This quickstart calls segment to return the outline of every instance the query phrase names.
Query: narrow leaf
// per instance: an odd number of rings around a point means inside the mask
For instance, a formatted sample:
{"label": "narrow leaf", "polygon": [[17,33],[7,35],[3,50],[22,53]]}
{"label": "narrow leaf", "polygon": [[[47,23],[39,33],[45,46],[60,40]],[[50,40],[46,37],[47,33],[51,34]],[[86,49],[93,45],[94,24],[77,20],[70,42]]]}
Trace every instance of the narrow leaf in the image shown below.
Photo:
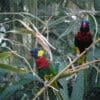
{"label": "narrow leaf", "polygon": [[2,59],[10,57],[12,54],[11,52],[3,52],[1,53],[0,54],[0,59]]}
{"label": "narrow leaf", "polygon": [[12,72],[19,73],[26,73],[26,70],[24,68],[23,70],[20,68],[18,68],[14,66],[4,64],[0,63],[0,69],[1,69]]}

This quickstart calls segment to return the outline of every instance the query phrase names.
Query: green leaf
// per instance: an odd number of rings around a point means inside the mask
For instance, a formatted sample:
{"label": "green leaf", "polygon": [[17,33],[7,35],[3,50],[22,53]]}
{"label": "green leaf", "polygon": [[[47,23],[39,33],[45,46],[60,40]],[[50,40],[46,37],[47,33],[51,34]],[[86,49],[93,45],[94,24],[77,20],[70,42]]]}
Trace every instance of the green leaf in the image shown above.
{"label": "green leaf", "polygon": [[18,90],[20,90],[23,86],[23,85],[27,84],[33,80],[25,79],[21,79],[11,85],[7,86],[1,94],[0,92],[0,100],[8,100],[8,98],[12,95]]}
{"label": "green leaf", "polygon": [[30,71],[26,71],[25,69],[22,70],[21,68],[17,68],[17,67],[5,64],[0,63],[0,69],[2,69],[8,71],[18,73],[25,73]]}
{"label": "green leaf", "polygon": [[13,54],[10,52],[3,52],[1,53],[0,54],[0,59],[4,59],[9,57]]}

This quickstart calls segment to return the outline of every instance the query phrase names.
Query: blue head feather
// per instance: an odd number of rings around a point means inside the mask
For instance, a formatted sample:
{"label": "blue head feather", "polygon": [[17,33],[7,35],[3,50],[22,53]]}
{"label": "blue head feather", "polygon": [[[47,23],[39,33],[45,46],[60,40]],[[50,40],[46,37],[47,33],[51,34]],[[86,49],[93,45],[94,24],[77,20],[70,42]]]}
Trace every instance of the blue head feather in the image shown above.
{"label": "blue head feather", "polygon": [[83,33],[85,33],[89,31],[90,30],[89,27],[89,22],[87,20],[83,20],[81,23],[80,31]]}
{"label": "blue head feather", "polygon": [[38,58],[38,54],[39,48],[32,48],[30,52],[31,52],[32,58],[33,56],[36,60]]}
{"label": "blue head feather", "polygon": [[85,28],[86,27],[89,27],[89,22],[87,20],[83,20],[81,23],[81,27],[83,27],[85,23]]}

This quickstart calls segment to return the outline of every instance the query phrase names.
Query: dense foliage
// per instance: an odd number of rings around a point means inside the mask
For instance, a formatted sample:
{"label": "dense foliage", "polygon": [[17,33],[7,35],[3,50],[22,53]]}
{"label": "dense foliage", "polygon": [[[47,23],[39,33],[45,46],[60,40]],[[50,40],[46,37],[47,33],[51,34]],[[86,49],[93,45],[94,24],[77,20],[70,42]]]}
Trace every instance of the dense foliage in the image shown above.
{"label": "dense foliage", "polygon": [[[89,1],[81,0],[0,0],[0,100],[6,100],[10,99],[11,100],[33,100],[37,95],[37,100],[43,98],[43,100],[48,100],[48,98],[52,100],[53,94],[47,89],[42,95],[38,96],[37,94],[41,89],[43,87],[43,83],[41,79],[37,74],[36,68],[35,66],[34,59],[30,59],[30,50],[34,47],[45,48],[48,54],[47,53],[48,60],[52,55],[53,59],[52,63],[57,67],[58,74],[67,66],[68,68],[69,63],[73,61],[77,57],[76,54],[74,44],[74,39],[75,33],[79,30],[81,19],[88,19],[90,23],[90,28],[93,35],[93,40],[95,41],[100,38],[100,20],[99,3],[98,5],[99,0],[93,1],[95,0],[87,0]],[[73,81],[73,73],[62,73],[59,79],[63,86],[64,87],[60,91],[64,100],[69,100],[70,96],[67,94],[71,95],[71,100],[99,100],[100,88],[100,62],[89,65],[89,68],[84,71],[79,70],[77,74],[77,78]],[[92,45],[92,48],[88,50],[87,57],[87,62],[89,62],[100,59],[100,40],[96,45]],[[55,91],[55,95],[57,92],[54,88],[50,88]],[[50,57],[50,50],[53,53]],[[59,100],[61,99],[58,95],[57,97]],[[76,62],[74,65],[72,66],[77,66]]]}

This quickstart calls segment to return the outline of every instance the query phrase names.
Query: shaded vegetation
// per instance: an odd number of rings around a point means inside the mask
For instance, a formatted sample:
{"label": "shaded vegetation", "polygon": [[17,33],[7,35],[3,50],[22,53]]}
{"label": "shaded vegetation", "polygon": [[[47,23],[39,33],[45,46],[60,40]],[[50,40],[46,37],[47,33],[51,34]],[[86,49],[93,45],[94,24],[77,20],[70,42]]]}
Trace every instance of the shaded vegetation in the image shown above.
{"label": "shaded vegetation", "polygon": [[[90,23],[90,29],[93,34],[94,41],[100,38],[100,21],[99,16],[100,18],[99,0],[92,0],[88,1],[82,0],[0,0],[0,100],[9,100],[7,99],[14,100],[35,100],[35,97],[37,97],[36,100],[45,100],[52,99],[56,94],[56,98],[52,100],[61,99],[57,94],[57,90],[52,87],[48,87],[48,85],[37,75],[36,65],[35,67],[34,59],[31,59],[29,54],[31,49],[36,47],[40,48],[44,48],[47,53],[48,58],[56,67],[58,74],[65,68],[67,69],[65,73],[61,73],[62,77],[57,78],[62,84],[64,88],[59,90],[62,95],[63,100],[69,100],[69,98],[72,100],[78,100],[79,97],[81,100],[99,100],[100,96],[99,97],[100,91],[100,61],[89,65],[88,70],[86,65],[86,70],[81,71],[83,67],[76,73],[77,77],[76,79],[71,75],[75,75],[71,66],[77,67],[78,65],[76,62],[67,68],[68,66],[77,56],[75,51],[74,40],[75,33],[79,30],[81,19],[87,19]],[[88,50],[87,57],[87,62],[91,62],[95,60],[100,60],[100,40],[94,45],[92,45],[92,48]],[[38,96],[38,94],[44,87],[44,92]],[[49,91],[50,89],[54,91],[54,95]],[[78,96],[76,95],[79,91],[80,93]],[[53,80],[51,78],[50,82]],[[43,87],[45,84],[47,86]]]}

